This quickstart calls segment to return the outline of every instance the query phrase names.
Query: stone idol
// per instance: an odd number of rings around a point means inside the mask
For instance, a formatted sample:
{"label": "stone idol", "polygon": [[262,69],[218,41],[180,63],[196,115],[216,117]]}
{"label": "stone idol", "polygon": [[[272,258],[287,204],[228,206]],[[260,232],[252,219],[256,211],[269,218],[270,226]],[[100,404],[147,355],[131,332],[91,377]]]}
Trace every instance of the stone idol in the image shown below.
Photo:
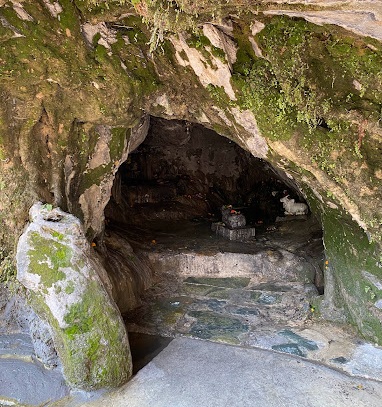
{"label": "stone idol", "polygon": [[222,218],[222,222],[216,222],[212,224],[211,229],[216,232],[217,236],[221,236],[230,240],[243,241],[255,236],[255,228],[246,226],[246,220],[245,216],[238,211],[233,208],[232,205],[225,205],[221,207]]}

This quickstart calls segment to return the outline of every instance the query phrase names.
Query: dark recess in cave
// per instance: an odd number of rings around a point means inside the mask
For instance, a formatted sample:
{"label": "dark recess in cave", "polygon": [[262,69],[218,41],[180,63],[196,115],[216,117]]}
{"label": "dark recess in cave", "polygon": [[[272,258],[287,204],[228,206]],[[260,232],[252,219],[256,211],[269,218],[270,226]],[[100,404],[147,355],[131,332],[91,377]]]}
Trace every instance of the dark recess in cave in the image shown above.
{"label": "dark recess in cave", "polygon": [[[202,247],[210,237],[222,243],[222,237],[215,236],[211,229],[211,223],[221,221],[221,206],[231,205],[246,216],[247,226],[256,227],[256,241],[268,240],[270,232],[279,228],[276,220],[285,219],[284,210],[280,198],[288,194],[298,202],[305,202],[303,196],[294,182],[286,173],[273,167],[269,162],[255,157],[232,141],[201,125],[182,121],[151,117],[148,135],[141,145],[129,154],[127,161],[120,167],[115,180],[110,201],[105,210],[106,222],[106,232],[113,230],[128,239],[133,247],[137,244],[156,241],[155,236],[161,235],[166,237],[164,245],[172,241],[180,240],[199,239],[194,247]],[[323,258],[322,233],[320,223],[311,213],[309,222],[302,221],[297,227],[302,232],[297,232],[295,248],[307,235],[307,241],[317,242],[313,246],[298,249],[301,256],[316,259]],[[323,275],[317,262],[317,278],[315,283],[320,294],[323,294]],[[293,237],[293,230],[288,230],[289,238]],[[240,242],[236,242],[236,250],[240,251]],[[278,245],[290,244],[278,241]]]}
{"label": "dark recess in cave", "polygon": [[299,201],[304,201],[296,186],[267,162],[261,159],[256,158],[233,142],[202,126],[181,121],[172,121],[151,117],[151,126],[146,140],[134,151],[130,154],[128,159],[121,167],[117,175],[112,198],[106,210],[106,216],[111,220],[132,225],[149,226],[154,222],[160,221],[203,220],[207,221],[220,220],[220,207],[229,204],[246,216],[247,224],[262,227],[273,224],[278,216],[283,216],[283,208],[279,198],[287,194]]}

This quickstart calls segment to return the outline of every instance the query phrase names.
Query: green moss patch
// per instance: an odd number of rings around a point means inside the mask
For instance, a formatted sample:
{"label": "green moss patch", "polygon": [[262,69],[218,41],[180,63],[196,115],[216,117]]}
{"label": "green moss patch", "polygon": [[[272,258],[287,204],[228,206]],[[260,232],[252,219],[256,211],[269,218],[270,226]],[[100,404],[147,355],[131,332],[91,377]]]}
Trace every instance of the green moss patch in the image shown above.
{"label": "green moss patch", "polygon": [[12,252],[9,252],[4,248],[0,246],[0,283],[6,283],[10,281],[15,279],[16,273],[16,268],[14,263],[13,254]]}
{"label": "green moss patch", "polygon": [[[369,39],[361,39],[337,27],[331,26],[317,26],[302,19],[294,19],[286,17],[265,18],[266,27],[255,37],[266,58],[260,58],[256,56],[249,41],[249,22],[245,21],[235,27],[235,37],[239,46],[237,61],[234,65],[232,80],[237,92],[239,106],[253,111],[263,135],[269,138],[285,140],[297,135],[304,135],[313,140],[322,137],[322,133],[330,133],[330,137],[344,141],[349,151],[353,151],[358,135],[358,129],[351,129],[352,136],[347,136],[352,120],[346,121],[346,115],[353,110],[357,110],[363,117],[378,120],[381,110],[381,96],[375,91],[381,87],[382,75],[380,71],[382,54],[380,46],[370,45]],[[359,82],[362,90],[357,90],[353,81]]]}
{"label": "green moss patch", "polygon": [[63,330],[62,356],[64,360],[64,371],[68,379],[74,386],[79,385],[83,388],[92,389],[119,385],[128,380],[131,370],[131,363],[129,350],[123,329],[123,325],[119,323],[120,319],[117,309],[108,304],[108,299],[96,281],[91,281],[80,300],[70,307],[64,319],[69,326]]}
{"label": "green moss patch", "polygon": [[382,327],[381,322],[377,315],[377,310],[374,305],[377,300],[382,299],[382,290],[379,290],[363,276],[362,271],[366,270],[381,280],[382,276],[378,244],[369,241],[366,235],[347,214],[342,211],[327,208],[323,215],[323,221],[324,239],[328,261],[328,265],[332,270],[337,288],[337,296],[335,300],[340,307],[344,307],[347,311],[351,322],[355,324],[366,338],[380,344],[382,343]]}
{"label": "green moss patch", "polygon": [[73,255],[72,250],[68,246],[53,240],[44,238],[37,232],[31,232],[29,239],[29,243],[31,248],[28,252],[30,262],[29,269],[31,273],[39,275],[41,278],[40,282],[43,284],[44,288],[50,288],[55,283],[65,279],[66,275],[62,269],[72,267]]}

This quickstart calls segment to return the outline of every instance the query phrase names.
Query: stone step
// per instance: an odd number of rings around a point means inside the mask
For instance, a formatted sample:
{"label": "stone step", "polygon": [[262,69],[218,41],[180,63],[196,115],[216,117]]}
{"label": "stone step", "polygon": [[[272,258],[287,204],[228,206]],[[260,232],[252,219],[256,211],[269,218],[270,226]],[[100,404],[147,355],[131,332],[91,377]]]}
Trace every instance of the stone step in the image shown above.
{"label": "stone step", "polygon": [[279,249],[264,249],[256,251],[252,253],[218,252],[214,251],[206,252],[188,250],[184,249],[183,251],[164,250],[156,251],[146,251],[144,254],[155,271],[159,274],[170,274],[177,277],[217,277],[222,278],[243,277],[251,279],[252,284],[262,284],[275,281],[282,282],[295,282],[310,283],[314,281],[316,271],[314,266],[302,257],[285,250]]}
{"label": "stone step", "polygon": [[186,338],[176,338],[149,364],[142,369],[133,380],[120,390],[104,394],[99,400],[88,405],[94,407],[112,406],[117,407],[141,407],[145,406],[166,407],[222,406],[239,407],[265,406],[270,407],[293,406],[311,406],[343,407],[356,406],[381,407],[382,383],[352,377],[342,374],[335,369],[329,369],[325,366],[288,355],[257,349],[242,348]]}
{"label": "stone step", "polygon": [[228,301],[235,304],[251,304],[276,305],[281,304],[285,305],[293,303],[299,304],[302,301],[310,299],[318,294],[315,286],[310,283],[304,284],[299,282],[289,283],[284,283],[272,282],[259,284],[255,284],[248,278],[206,278],[188,277],[183,282],[180,291],[183,295],[188,295],[192,297],[203,297],[214,298]]}

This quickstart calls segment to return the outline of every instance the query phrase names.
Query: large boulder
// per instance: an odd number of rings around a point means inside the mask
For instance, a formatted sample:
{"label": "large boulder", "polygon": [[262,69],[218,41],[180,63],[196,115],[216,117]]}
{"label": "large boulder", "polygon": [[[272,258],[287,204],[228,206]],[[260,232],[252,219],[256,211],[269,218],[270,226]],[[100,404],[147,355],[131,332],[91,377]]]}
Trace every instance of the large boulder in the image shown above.
{"label": "large boulder", "polygon": [[17,251],[17,278],[28,290],[30,302],[37,314],[48,323],[53,337],[54,344],[62,364],[65,376],[69,384],[76,388],[87,390],[117,386],[128,380],[131,375],[132,365],[128,337],[119,311],[110,294],[110,284],[107,275],[85,237],[79,220],[57,208],[37,203],[30,210],[30,223],[19,240]]}

